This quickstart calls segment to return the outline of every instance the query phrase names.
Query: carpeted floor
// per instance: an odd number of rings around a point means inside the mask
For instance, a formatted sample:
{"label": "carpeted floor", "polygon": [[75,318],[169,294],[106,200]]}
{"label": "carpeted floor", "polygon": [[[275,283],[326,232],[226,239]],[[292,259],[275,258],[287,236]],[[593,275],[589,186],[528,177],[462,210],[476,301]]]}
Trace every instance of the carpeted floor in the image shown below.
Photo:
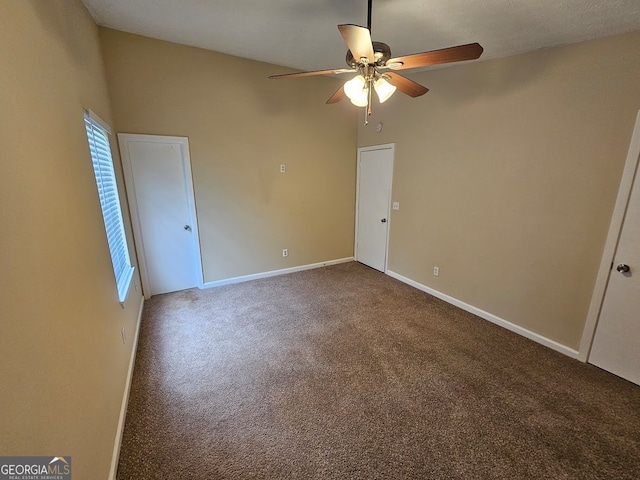
{"label": "carpeted floor", "polygon": [[594,367],[575,361],[463,311],[357,263],[350,263],[202,291],[192,290],[153,297],[145,306],[117,479],[153,479],[640,479],[640,388]]}

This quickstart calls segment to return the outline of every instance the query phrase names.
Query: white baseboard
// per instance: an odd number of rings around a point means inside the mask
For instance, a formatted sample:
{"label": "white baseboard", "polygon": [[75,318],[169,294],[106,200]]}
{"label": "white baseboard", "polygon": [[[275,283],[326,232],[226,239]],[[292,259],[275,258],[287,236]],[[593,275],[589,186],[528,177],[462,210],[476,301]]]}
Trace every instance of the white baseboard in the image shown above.
{"label": "white baseboard", "polygon": [[129,362],[125,388],[123,395],[120,412],[112,458],[111,466],[108,479],[111,480],[116,480],[117,469],[124,428],[125,421],[133,373],[137,349],[141,320],[145,300],[142,296],[138,314],[131,354]]}
{"label": "white baseboard", "polygon": [[354,261],[354,257],[347,257],[345,258],[337,259],[328,261],[276,270],[253,274],[214,281],[204,283],[202,287],[203,289],[238,283],[259,279],[286,274],[307,270]]}
{"label": "white baseboard", "polygon": [[488,321],[561,353],[574,359],[578,359],[578,351],[519,326],[485,311],[438,291],[417,282],[392,271],[388,270],[386,274],[400,281],[440,299],[475,315]]}

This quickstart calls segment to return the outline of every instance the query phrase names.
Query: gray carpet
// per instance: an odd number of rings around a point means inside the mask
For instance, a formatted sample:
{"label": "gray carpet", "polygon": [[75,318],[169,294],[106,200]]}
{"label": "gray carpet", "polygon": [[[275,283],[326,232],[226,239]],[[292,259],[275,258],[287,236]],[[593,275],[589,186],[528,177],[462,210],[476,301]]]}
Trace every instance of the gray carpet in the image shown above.
{"label": "gray carpet", "polygon": [[153,297],[145,306],[117,479],[506,479],[529,478],[576,479],[640,479],[640,388],[595,367],[575,361],[463,311],[357,263],[350,263],[202,291],[192,290]]}

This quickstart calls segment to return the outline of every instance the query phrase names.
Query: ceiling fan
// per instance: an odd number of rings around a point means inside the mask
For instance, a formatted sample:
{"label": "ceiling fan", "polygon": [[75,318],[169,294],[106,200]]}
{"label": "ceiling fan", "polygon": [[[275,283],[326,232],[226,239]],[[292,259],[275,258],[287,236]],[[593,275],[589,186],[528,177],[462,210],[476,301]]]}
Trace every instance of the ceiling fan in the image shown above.
{"label": "ceiling fan", "polygon": [[269,79],[276,79],[322,75],[357,73],[357,75],[348,81],[333,94],[325,103],[330,104],[337,103],[347,96],[353,104],[359,107],[365,107],[365,125],[371,113],[372,92],[374,89],[381,103],[387,100],[397,89],[411,97],[418,97],[428,92],[427,88],[395,72],[399,70],[403,70],[474,59],[479,58],[484,49],[477,43],[473,43],[392,58],[390,48],[387,44],[371,40],[371,24],[372,0],[368,0],[368,14],[367,27],[347,24],[337,26],[348,48],[346,61],[349,68],[313,71],[307,71],[269,76]]}

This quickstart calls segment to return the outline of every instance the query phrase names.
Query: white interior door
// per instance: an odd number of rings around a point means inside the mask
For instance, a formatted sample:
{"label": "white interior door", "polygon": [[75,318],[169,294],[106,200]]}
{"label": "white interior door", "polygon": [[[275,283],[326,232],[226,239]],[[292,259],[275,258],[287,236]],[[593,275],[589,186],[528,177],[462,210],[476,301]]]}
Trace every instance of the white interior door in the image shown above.
{"label": "white interior door", "polygon": [[384,146],[360,148],[358,154],[356,232],[356,260],[373,268],[384,272],[386,268],[386,263],[391,193],[394,151],[393,144]]}
{"label": "white interior door", "polygon": [[145,292],[145,296],[149,296],[191,288],[202,284],[202,274],[189,153],[187,138],[146,135],[118,134],[128,195]]}
{"label": "white interior door", "polygon": [[620,233],[619,241],[610,273],[608,283],[589,358],[589,362],[628,380],[640,385],[640,181],[637,170]]}

